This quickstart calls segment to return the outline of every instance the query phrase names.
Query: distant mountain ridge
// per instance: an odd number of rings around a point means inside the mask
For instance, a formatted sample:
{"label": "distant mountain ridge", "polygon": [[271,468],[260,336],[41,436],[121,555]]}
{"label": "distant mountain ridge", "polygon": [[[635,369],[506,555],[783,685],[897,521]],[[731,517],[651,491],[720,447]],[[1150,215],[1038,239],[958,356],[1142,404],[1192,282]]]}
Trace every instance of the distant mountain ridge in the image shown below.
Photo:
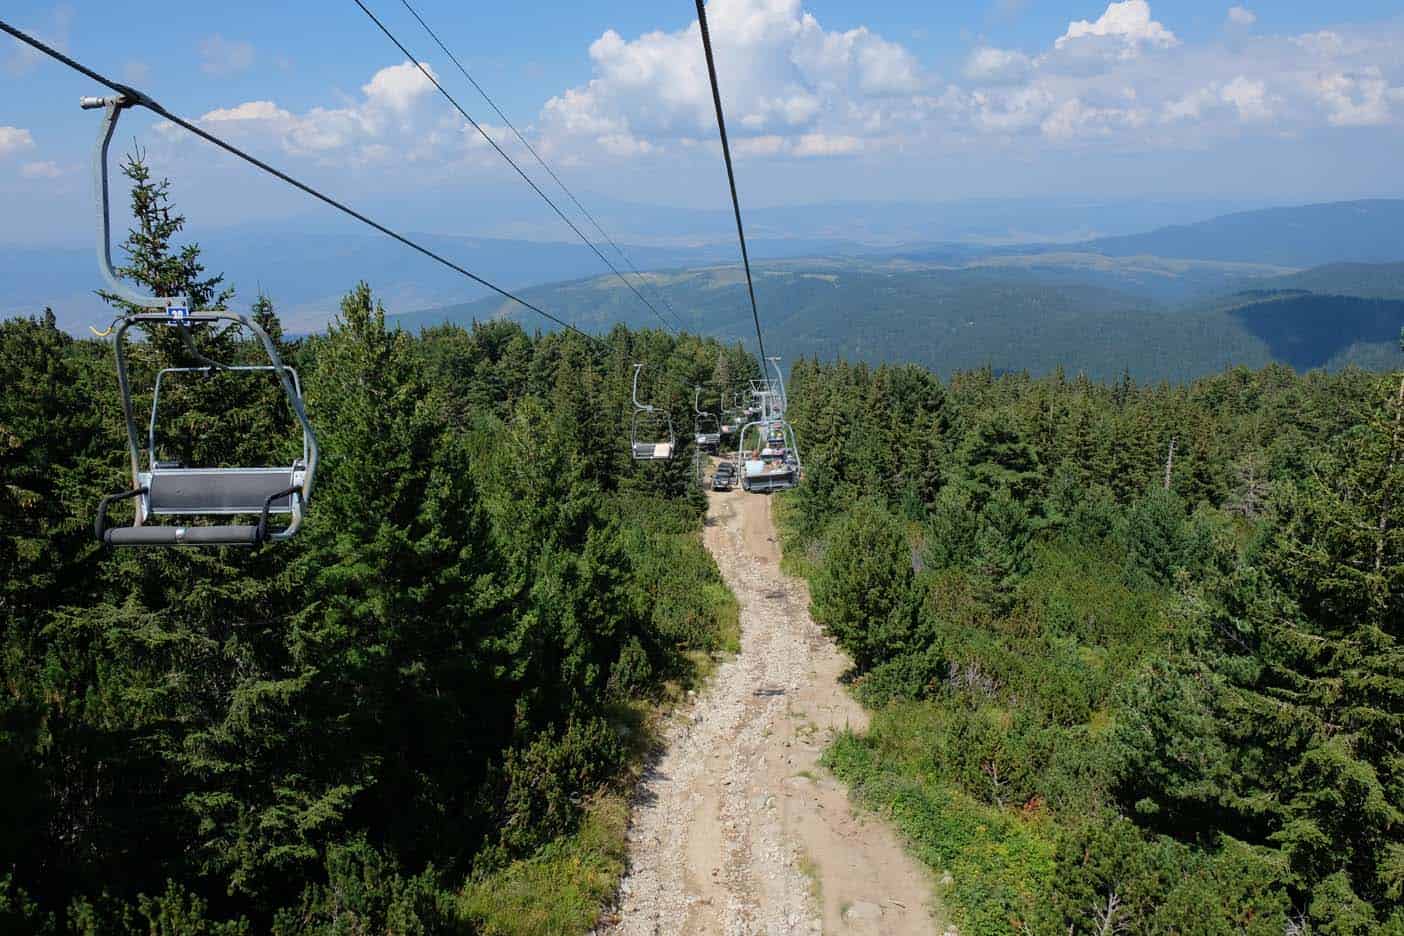
{"label": "distant mountain ridge", "polygon": [[[854,310],[887,303],[894,280],[918,307],[936,290],[938,304],[953,302],[951,289],[976,313],[984,294],[994,315],[1010,312],[1000,297],[1039,294],[1072,302],[1078,297],[1117,295],[1119,304],[1146,311],[1192,303],[1199,314],[1218,297],[1254,290],[1302,289],[1315,294],[1386,300],[1404,297],[1404,249],[1395,233],[1404,229],[1404,200],[1380,199],[1239,212],[1204,221],[1078,243],[987,246],[971,243],[917,243],[884,249],[842,238],[847,230],[860,237],[862,205],[833,205],[835,224],[822,226],[818,206],[767,210],[763,236],[751,242],[753,259],[772,259],[768,274],[788,283],[798,274],[844,277],[842,293]],[[239,292],[236,307],[246,307],[261,289],[270,296],[292,332],[321,330],[335,313],[339,298],[359,280],[368,281],[392,312],[462,306],[485,296],[484,291],[431,261],[375,235],[246,230],[224,230],[199,238],[208,270],[224,272]],[[541,295],[570,296],[573,313],[596,322],[605,313],[640,325],[638,301],[589,306],[612,294],[605,288],[579,289],[568,284],[602,272],[598,257],[578,243],[419,235],[429,247],[508,289],[520,290],[551,282],[562,284]],[[90,249],[0,248],[0,314],[32,314],[53,305],[62,326],[78,334],[108,313],[92,292],[101,284]],[[634,264],[662,281],[681,282],[716,265],[712,278],[722,282],[738,257],[733,240],[705,241],[683,246],[628,245]],[[978,202],[959,206],[967,215],[956,230],[993,232],[1011,226],[1018,216],[1011,203],[998,202],[981,227]],[[850,315],[833,318],[838,344],[859,326]],[[913,205],[894,220],[917,231],[924,207]],[[1052,224],[1051,206],[1033,201],[1030,218]],[[788,223],[826,236],[808,239],[782,236]],[[782,297],[788,303],[819,300],[802,290]],[[817,333],[807,346],[829,348],[835,343]],[[708,314],[725,321],[732,310],[717,308]],[[1098,298],[1083,311],[1090,315],[1105,304]],[[860,283],[876,291],[868,298],[857,292]]]}
{"label": "distant mountain ridge", "polygon": [[1309,267],[1348,262],[1371,264],[1388,263],[1404,259],[1404,247],[1399,234],[1404,231],[1404,199],[1376,199],[1257,210],[1226,215],[1193,224],[1169,226],[1141,234],[1095,239],[1078,246],[1108,256],[1150,256],[1268,264],[1292,267]]}
{"label": "distant mountain ridge", "polygon": [[1334,263],[1275,278],[1269,282],[1279,289],[1298,289],[1310,292],[1383,299],[1404,299],[1404,262],[1374,264],[1360,263]]}
{"label": "distant mountain ridge", "polygon": [[[369,281],[391,309],[418,308],[461,301],[487,293],[458,274],[376,234],[303,234],[295,232],[236,230],[190,238],[200,245],[207,270],[222,272],[237,289],[237,305],[247,308],[262,290],[274,301],[287,326],[296,332],[322,329],[336,312],[338,299],[360,280]],[[54,307],[61,327],[79,334],[109,313],[94,292],[103,285],[93,249],[0,247],[0,314],[35,314],[47,305]],[[606,269],[590,249],[581,243],[543,242],[417,234],[414,238],[444,256],[509,289],[594,275]],[[625,246],[631,260],[642,269],[699,266],[732,259],[736,248],[727,244],[690,247]],[[858,245],[834,240],[760,240],[755,245],[755,257],[780,257],[818,253],[855,253],[863,249]],[[630,269],[606,244],[607,254],[623,272]]]}
{"label": "distant mountain ridge", "polygon": [[[770,347],[790,359],[800,355],[921,364],[939,373],[989,366],[1001,371],[1047,373],[1057,368],[1109,379],[1127,370],[1139,380],[1185,380],[1236,365],[1259,367],[1278,360],[1300,370],[1356,365],[1376,369],[1404,367],[1397,340],[1404,325],[1404,291],[1389,297],[1315,293],[1291,284],[1316,280],[1340,285],[1340,271],[1327,268],[1254,280],[1255,288],[1183,304],[1163,303],[1119,289],[1049,280],[1032,271],[1014,268],[894,269],[886,265],[806,260],[755,264],[756,288]],[[730,340],[748,341],[750,319],[743,278],[733,266],[651,276],[690,330]],[[525,297],[584,330],[603,332],[616,320],[638,327],[656,324],[621,287],[599,277],[527,289]],[[531,328],[542,326],[535,315],[496,298],[397,316],[406,328],[509,317]],[[1366,290],[1377,292],[1393,275],[1392,268],[1360,267]]]}

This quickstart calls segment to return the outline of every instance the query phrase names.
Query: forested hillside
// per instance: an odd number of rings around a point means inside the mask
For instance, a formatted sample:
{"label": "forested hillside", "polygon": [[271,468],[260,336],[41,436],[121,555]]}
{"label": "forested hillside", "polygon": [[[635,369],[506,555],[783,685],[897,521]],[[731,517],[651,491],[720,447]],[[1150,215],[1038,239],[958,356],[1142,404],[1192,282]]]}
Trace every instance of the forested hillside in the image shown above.
{"label": "forested hillside", "polygon": [[1146,255],[1274,264],[1301,267],[1347,262],[1382,263],[1398,261],[1397,232],[1404,217],[1404,199],[1373,199],[1277,208],[1231,214],[1192,224],[1170,226],[1145,233],[1099,239],[1080,246],[1112,256]]}
{"label": "forested hillside", "polygon": [[1378,264],[1350,263],[1331,264],[1265,280],[1259,280],[1251,285],[1261,289],[1298,290],[1316,293],[1376,299],[1404,299],[1404,262]]}
{"label": "forested hillside", "polygon": [[[818,259],[757,266],[756,294],[775,326],[774,349],[788,358],[841,356],[870,363],[915,363],[948,377],[956,371],[981,368],[1049,374],[1059,368],[1109,380],[1128,372],[1139,381],[1187,380],[1240,365],[1256,368],[1278,361],[1302,369],[1361,365],[1390,368],[1403,362],[1395,339],[1404,322],[1404,295],[1359,297],[1344,284],[1347,275],[1338,270],[1311,281],[1335,288],[1271,303],[1291,283],[1268,276],[1260,293],[1245,296],[1243,274],[1218,271],[1219,282],[1238,285],[1236,292],[1186,304],[1161,302],[1138,293],[1137,278],[1172,276],[1170,269],[1143,261],[1100,274],[1100,285],[1093,285],[1078,258],[1066,258],[1059,274],[1018,261],[1017,265],[979,265],[958,269],[912,268],[912,260],[880,264]],[[742,339],[751,327],[744,281],[736,268],[712,268],[650,275],[690,329],[728,341]],[[616,280],[599,278],[530,289],[526,295],[584,328],[602,328],[615,319],[645,324],[648,314]],[[515,308],[495,300],[409,314],[404,323],[413,326],[517,316]],[[1361,282],[1387,285],[1389,268],[1365,268]]]}
{"label": "forested hillside", "polygon": [[805,360],[793,367],[791,416],[806,446],[807,483],[784,499],[787,562],[811,578],[813,615],[853,655],[855,691],[875,710],[870,732],[838,738],[826,758],[859,802],[892,819],[935,872],[962,934],[1404,934],[1404,398],[1404,373],[1297,374],[1283,366],[1228,371],[1179,386],[967,370],[944,382],[923,369]]}
{"label": "forested hillside", "polygon": [[[691,386],[739,390],[755,367],[746,355],[705,340],[615,329],[602,344],[571,334],[531,335],[510,322],[434,329],[417,336],[393,327],[367,284],[347,293],[332,328],[311,340],[279,339],[284,357],[300,372],[324,459],[305,530],[290,542],[252,549],[104,551],[92,538],[97,498],[131,486],[109,342],[71,339],[50,316],[0,323],[0,761],[0,932],[81,934],[563,932],[588,930],[623,869],[623,795],[647,741],[650,713],[735,639],[736,608],[699,540],[701,499],[689,486]],[[226,372],[163,389],[164,447],[191,466],[292,461],[294,424],[275,384]],[[133,281],[209,305],[228,293],[194,248],[175,245],[181,218],[167,213],[166,191],[132,162],[139,226],[126,243]],[[683,454],[668,465],[637,467],[626,454],[631,362],[646,362],[646,397],[672,410]],[[189,362],[171,336],[159,333],[131,348],[138,412],[148,409],[154,369]],[[250,341],[205,335],[200,347],[228,361],[257,361]],[[255,316],[280,336],[275,309],[260,300]]]}

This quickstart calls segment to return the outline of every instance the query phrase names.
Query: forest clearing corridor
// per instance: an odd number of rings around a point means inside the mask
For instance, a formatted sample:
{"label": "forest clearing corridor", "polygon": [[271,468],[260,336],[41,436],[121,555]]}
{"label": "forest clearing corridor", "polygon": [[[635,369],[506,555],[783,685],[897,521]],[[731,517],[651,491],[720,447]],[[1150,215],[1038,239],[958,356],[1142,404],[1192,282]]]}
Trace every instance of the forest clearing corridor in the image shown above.
{"label": "forest clearing corridor", "polygon": [[818,763],[832,732],[867,727],[867,715],[839,682],[850,662],[810,618],[807,585],[781,572],[769,497],[732,492],[710,494],[705,540],[740,605],[741,654],[723,664],[705,690],[675,718],[666,732],[664,755],[647,770],[636,798],[629,837],[630,869],[620,888],[618,922],[603,931],[612,936],[838,934],[939,934],[931,874],[904,851],[896,833],[874,816],[855,816],[844,789]]}

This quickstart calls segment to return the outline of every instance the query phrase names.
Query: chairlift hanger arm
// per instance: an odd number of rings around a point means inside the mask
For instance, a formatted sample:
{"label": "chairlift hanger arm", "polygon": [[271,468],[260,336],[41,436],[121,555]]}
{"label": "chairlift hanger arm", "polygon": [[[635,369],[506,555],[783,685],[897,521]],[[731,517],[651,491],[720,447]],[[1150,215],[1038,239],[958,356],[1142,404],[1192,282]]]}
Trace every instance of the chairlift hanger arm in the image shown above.
{"label": "chairlift hanger arm", "polygon": [[[99,221],[97,251],[100,271],[111,293],[122,301],[139,308],[167,311],[174,306],[189,309],[189,300],[183,297],[159,297],[138,292],[118,277],[112,263],[111,248],[110,191],[108,172],[108,157],[110,146],[121,112],[139,99],[150,100],[135,92],[124,92],[110,98],[84,97],[79,104],[84,109],[103,109],[104,113],[94,155],[94,193]],[[189,346],[193,351],[193,342],[188,342]]]}
{"label": "chairlift hanger arm", "polygon": [[651,404],[642,404],[638,399],[638,384],[639,376],[644,366],[642,363],[635,363],[634,368],[632,391],[632,402],[638,412],[653,412],[654,408]]}

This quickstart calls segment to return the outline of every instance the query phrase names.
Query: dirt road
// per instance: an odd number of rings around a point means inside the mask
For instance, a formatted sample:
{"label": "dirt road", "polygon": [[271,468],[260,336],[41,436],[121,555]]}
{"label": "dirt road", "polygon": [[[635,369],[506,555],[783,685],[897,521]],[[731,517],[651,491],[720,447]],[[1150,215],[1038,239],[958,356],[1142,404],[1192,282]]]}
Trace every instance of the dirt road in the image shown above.
{"label": "dirt road", "polygon": [[810,619],[806,584],[780,573],[769,497],[738,493],[712,494],[705,540],[741,605],[741,653],[721,666],[712,683],[668,729],[666,754],[644,775],[630,830],[631,869],[621,886],[619,921],[607,932],[614,936],[697,934],[728,936],[811,934],[940,934],[932,915],[930,874],[903,852],[895,834],[878,820],[854,816],[843,789],[817,763],[832,731],[866,727],[866,715],[837,682],[849,663]]}

